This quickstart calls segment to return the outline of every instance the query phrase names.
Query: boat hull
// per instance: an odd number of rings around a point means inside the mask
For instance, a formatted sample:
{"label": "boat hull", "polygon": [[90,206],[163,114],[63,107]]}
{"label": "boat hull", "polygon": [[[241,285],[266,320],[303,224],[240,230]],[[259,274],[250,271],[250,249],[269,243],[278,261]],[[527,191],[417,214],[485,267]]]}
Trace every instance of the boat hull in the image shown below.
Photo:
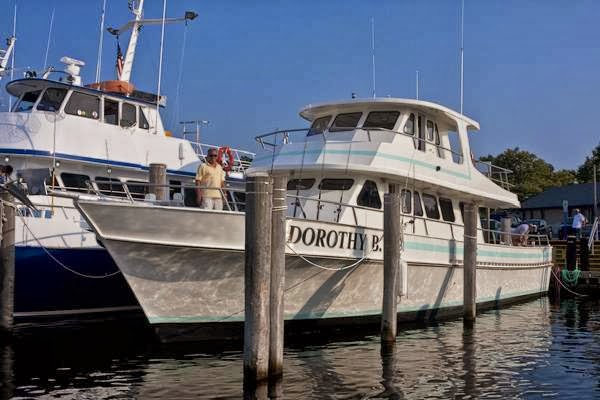
{"label": "boat hull", "polygon": [[[47,319],[71,317],[86,318],[100,314],[139,311],[139,305],[108,252],[102,248],[49,248],[45,250],[38,246],[15,246],[15,309],[14,314],[16,322],[28,322],[40,319]],[[60,265],[55,260],[59,261],[71,271]],[[46,250],[55,258],[49,256]]]}
{"label": "boat hull", "polygon": [[[106,245],[118,264],[140,303],[150,323],[155,325],[164,340],[182,340],[181,332],[200,340],[237,336],[244,315],[244,252],[237,250],[221,250],[160,245],[107,240]],[[295,326],[310,329],[319,326],[339,326],[380,320],[383,288],[383,262],[376,260],[367,260],[355,267],[339,271],[334,271],[315,267],[296,255],[286,255],[284,317]],[[412,260],[407,263],[407,292],[398,302],[399,320],[404,322],[444,318],[458,314],[462,311],[463,288],[463,266]],[[496,306],[507,302],[539,296],[548,291],[550,264],[509,268],[479,265],[477,269],[477,305]],[[325,268],[338,268],[353,261],[311,256],[310,261]],[[177,335],[172,334],[172,326],[177,326]]]}

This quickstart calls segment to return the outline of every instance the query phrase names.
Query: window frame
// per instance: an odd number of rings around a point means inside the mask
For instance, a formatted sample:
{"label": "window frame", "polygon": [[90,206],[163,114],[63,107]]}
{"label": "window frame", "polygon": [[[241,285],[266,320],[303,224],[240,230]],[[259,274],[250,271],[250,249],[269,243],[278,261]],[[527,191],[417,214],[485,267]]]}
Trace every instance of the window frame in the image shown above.
{"label": "window frame", "polygon": [[[83,174],[64,171],[60,173],[60,180],[62,184],[62,188],[68,191],[82,192],[86,193],[89,192],[89,186],[85,182],[91,182],[91,179],[89,175]],[[84,186],[68,186],[65,181],[65,175],[71,176],[66,179],[70,179],[71,177],[86,178],[88,179],[84,181]]]}
{"label": "window frame", "polygon": [[[401,112],[399,111],[387,111],[373,110],[368,112],[361,127],[361,128],[366,129],[375,129],[394,130],[401,116]],[[396,114],[393,124],[388,128],[389,127],[377,126],[366,126],[372,114]]]}
{"label": "window frame", "polygon": [[[37,106],[42,95],[43,89],[38,89],[40,90],[34,90],[26,92],[23,93],[13,107],[11,111],[16,113],[19,112],[30,112],[34,110]],[[37,92],[38,93],[36,98],[34,102],[31,103],[31,107],[25,110],[17,110],[17,109],[21,104],[26,95],[35,93]]]}
{"label": "window frame", "polygon": [[[65,103],[69,93],[69,90],[64,88],[51,87],[47,87],[43,92],[36,102],[35,107],[35,109],[39,111],[52,112],[59,112]],[[52,110],[40,108],[42,101],[46,95],[46,93],[51,90],[61,91],[64,92],[64,95],[60,101],[58,106],[56,109]]]}
{"label": "window frame", "polygon": [[[362,187],[358,194],[356,199],[356,203],[358,206],[380,210],[382,207],[381,195],[380,195],[378,186],[376,182],[367,178],[363,183]],[[366,193],[366,201],[363,201],[360,196],[364,193]],[[366,189],[368,184],[372,188]],[[366,190],[370,191],[367,194],[366,191]],[[375,192],[376,196],[376,201],[374,194]],[[362,201],[365,204],[361,204],[361,200]],[[374,192],[373,191],[374,187]]]}
{"label": "window frame", "polygon": [[[443,197],[438,197],[438,203],[441,214],[443,220],[447,222],[456,222],[456,216],[454,212],[453,203],[452,199],[447,198]],[[442,204],[445,203],[450,207],[445,209],[451,214],[447,215],[444,207]]]}
{"label": "window frame", "polygon": [[[66,114],[93,120],[97,121],[101,120],[100,119],[101,97],[93,94],[73,90],[70,95],[65,104],[63,110]],[[97,102],[97,107],[95,111],[96,117],[93,110],[89,116],[84,114],[78,114],[76,111],[81,111],[78,108],[75,112],[69,112],[68,109],[69,106],[74,97],[79,95],[94,98]]]}
{"label": "window frame", "polygon": [[[330,126],[328,130],[330,133],[333,132],[348,132],[357,129],[362,118],[364,113],[363,111],[358,111],[354,112],[342,113],[336,115],[332,122],[331,122]],[[335,127],[336,122],[340,117],[345,116],[356,115],[354,114],[359,114],[359,116],[355,123],[354,127],[346,126]]]}
{"label": "window frame", "polygon": [[[317,179],[313,178],[296,178],[294,179],[290,179],[287,183],[286,190],[288,191],[292,191],[309,190],[313,187]],[[308,186],[303,185],[304,181],[310,181],[310,185]],[[301,185],[296,184],[295,186],[290,187],[290,185],[294,182],[298,183]]]}
{"label": "window frame", "polygon": [[[441,215],[437,198],[435,195],[428,193],[423,193],[422,195],[425,214],[428,219],[439,220],[440,220],[441,216]],[[435,205],[435,210],[431,210],[436,212],[432,216],[429,212],[430,208],[428,208],[428,204],[426,203],[426,199],[431,199],[434,201]]]}
{"label": "window frame", "polygon": [[[337,191],[335,190],[343,191],[350,190],[354,185],[354,179],[350,178],[324,178],[319,182],[318,189],[321,191]],[[330,184],[335,182],[333,181],[345,181],[346,185],[349,181],[350,185],[349,186],[345,185],[340,186],[342,187],[336,188],[338,187],[330,188],[323,188],[325,181],[325,185]]]}
{"label": "window frame", "polygon": [[[135,104],[127,102],[121,102],[120,107],[120,111],[119,126],[123,127],[124,128],[131,128],[136,126],[137,124],[137,107]],[[128,120],[125,120],[124,115],[125,117],[125,109],[126,105],[128,107],[133,107],[133,118],[135,118],[136,119],[132,121]]]}
{"label": "window frame", "polygon": [[[117,126],[118,124],[119,126],[120,114],[120,108],[119,101],[115,99],[105,97],[103,98],[102,107],[102,122],[108,124]],[[106,103],[108,102],[117,104],[116,105],[116,118],[114,123],[106,121]]]}
{"label": "window frame", "polygon": [[[328,129],[333,117],[333,115],[326,115],[317,118],[313,120],[309,129],[307,133],[307,136],[311,136],[325,133]],[[327,117],[327,123],[322,131],[318,131],[314,129],[314,126],[317,121],[323,120]]]}

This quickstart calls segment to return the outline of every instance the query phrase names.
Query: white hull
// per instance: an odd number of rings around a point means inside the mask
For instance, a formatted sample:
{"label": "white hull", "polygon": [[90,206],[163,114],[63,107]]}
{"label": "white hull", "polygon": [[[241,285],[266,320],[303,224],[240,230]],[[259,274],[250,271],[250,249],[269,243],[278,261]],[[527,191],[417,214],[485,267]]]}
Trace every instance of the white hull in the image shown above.
{"label": "white hull", "polygon": [[[79,207],[98,233],[135,294],[149,321],[154,324],[185,323],[225,323],[242,321],[244,313],[244,215],[240,213],[224,213],[190,209],[180,210],[164,207],[141,207],[94,202],[80,202]],[[383,286],[382,244],[373,238],[381,235],[381,230],[352,227],[333,223],[288,219],[287,227],[288,237],[285,282],[285,318],[289,320],[307,320],[375,316],[381,313]],[[406,234],[403,258],[407,263],[406,293],[398,301],[398,313],[405,314],[431,310],[442,310],[463,305],[462,242]],[[520,247],[480,244],[478,248],[477,283],[477,302],[501,301],[545,293],[548,289],[551,270],[551,247]],[[302,229],[349,231],[359,232],[355,240],[323,248],[307,238],[307,246],[299,239],[292,226]],[[355,267],[337,271],[318,268],[308,263],[296,254],[301,254],[322,267],[335,269],[355,262],[357,258],[366,258]],[[153,221],[154,230],[145,221]]]}

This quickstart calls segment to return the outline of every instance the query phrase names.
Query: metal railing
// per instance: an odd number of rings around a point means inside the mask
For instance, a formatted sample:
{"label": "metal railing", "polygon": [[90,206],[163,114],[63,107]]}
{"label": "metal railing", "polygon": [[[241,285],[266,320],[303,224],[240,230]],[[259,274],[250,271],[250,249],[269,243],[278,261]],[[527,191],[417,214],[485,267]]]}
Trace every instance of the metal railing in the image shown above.
{"label": "metal railing", "polygon": [[592,250],[591,251],[592,256],[594,253],[594,242],[597,238],[598,234],[599,223],[599,219],[600,217],[596,217],[594,220],[588,239],[588,250]]}
{"label": "metal railing", "polygon": [[509,182],[509,175],[513,173],[511,170],[501,167],[494,165],[490,161],[473,160],[474,164],[479,171],[485,175],[491,180],[503,188],[507,190],[511,190],[514,185]]}
{"label": "metal railing", "polygon": [[[255,153],[243,150],[232,148],[230,148],[233,158],[233,165],[231,169],[233,171],[242,173],[249,168],[255,156]],[[221,146],[212,145],[190,141],[191,146],[202,162],[206,163],[207,161],[206,157],[209,150],[214,149],[218,150]],[[225,153],[224,158],[228,157]],[[226,161],[230,161],[227,158]]]}

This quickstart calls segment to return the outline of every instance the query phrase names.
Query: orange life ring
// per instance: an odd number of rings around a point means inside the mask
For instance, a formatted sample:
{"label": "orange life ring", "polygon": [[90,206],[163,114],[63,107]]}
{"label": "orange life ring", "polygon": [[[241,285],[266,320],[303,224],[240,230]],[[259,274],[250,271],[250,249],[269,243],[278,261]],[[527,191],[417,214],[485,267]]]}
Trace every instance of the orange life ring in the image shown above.
{"label": "orange life ring", "polygon": [[[218,148],[217,162],[222,166],[223,170],[227,172],[231,171],[234,164],[234,158],[233,153],[230,147],[228,146],[224,146]],[[226,152],[227,156],[228,159],[225,165],[223,164],[224,160],[223,161],[223,156]]]}

